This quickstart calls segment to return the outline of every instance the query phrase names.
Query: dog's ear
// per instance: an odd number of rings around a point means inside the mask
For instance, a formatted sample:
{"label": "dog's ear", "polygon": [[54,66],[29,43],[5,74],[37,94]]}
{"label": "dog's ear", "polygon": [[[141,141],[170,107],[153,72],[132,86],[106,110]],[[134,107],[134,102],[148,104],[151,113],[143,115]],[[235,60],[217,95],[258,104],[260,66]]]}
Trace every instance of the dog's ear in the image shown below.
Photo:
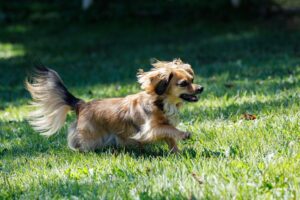
{"label": "dog's ear", "polygon": [[138,81],[141,85],[141,88],[145,90],[147,93],[151,94],[155,94],[162,95],[166,90],[173,75],[170,69],[164,68],[152,68],[150,71],[146,72],[145,72],[142,70],[139,71],[137,75],[138,79]]}
{"label": "dog's ear", "polygon": [[155,88],[155,92],[157,95],[161,95],[164,94],[167,89],[170,82],[173,76],[173,75],[171,72],[169,76],[167,79],[160,80],[157,84]]}

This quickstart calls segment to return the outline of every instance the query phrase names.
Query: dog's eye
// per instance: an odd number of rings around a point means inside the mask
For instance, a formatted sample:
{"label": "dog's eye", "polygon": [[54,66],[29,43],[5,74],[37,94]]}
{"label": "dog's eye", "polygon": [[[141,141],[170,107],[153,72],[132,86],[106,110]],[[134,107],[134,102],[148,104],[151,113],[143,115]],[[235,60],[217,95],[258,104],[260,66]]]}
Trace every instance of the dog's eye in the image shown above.
{"label": "dog's eye", "polygon": [[178,86],[183,87],[185,87],[189,85],[189,83],[185,80],[181,81],[178,83]]}

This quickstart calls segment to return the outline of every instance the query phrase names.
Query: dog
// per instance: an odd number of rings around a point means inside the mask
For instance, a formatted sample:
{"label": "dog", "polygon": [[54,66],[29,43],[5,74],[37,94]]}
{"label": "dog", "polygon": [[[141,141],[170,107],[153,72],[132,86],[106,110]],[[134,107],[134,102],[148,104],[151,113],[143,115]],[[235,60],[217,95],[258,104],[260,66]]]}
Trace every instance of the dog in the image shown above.
{"label": "dog", "polygon": [[165,141],[168,145],[170,151],[176,153],[180,151],[177,145],[177,141],[190,138],[190,133],[179,130],[175,127],[179,122],[179,110],[184,101],[189,102],[197,102],[199,97],[195,96],[203,92],[204,87],[193,83],[194,77],[194,72],[192,68],[189,64],[184,63],[179,59],[175,59],[169,62],[163,61],[156,61],[152,63],[153,68],[147,72],[140,70],[137,74],[138,82],[144,91],[121,98],[110,98],[90,101],[86,102],[74,96],[68,91],[59,75],[53,70],[43,66],[36,68],[36,73],[25,81],[26,88],[30,93],[33,100],[30,104],[35,108],[29,115],[29,122],[35,130],[46,136],[50,136],[57,132],[64,124],[66,119],[67,113],[72,110],[75,111],[77,118],[68,129],[68,144],[71,149],[84,152],[91,151],[110,145],[118,145],[122,146],[133,145],[142,145],[158,141]]}

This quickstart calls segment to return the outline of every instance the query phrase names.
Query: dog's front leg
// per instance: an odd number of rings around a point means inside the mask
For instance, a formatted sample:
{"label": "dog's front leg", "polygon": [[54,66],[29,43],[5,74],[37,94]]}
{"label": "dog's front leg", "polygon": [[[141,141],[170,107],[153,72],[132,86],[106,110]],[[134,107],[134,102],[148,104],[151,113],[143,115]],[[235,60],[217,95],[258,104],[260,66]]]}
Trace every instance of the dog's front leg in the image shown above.
{"label": "dog's front leg", "polygon": [[181,131],[171,125],[161,125],[156,128],[154,134],[155,134],[155,138],[159,140],[163,140],[167,143],[169,148],[171,152],[176,153],[180,152],[180,151],[177,145],[177,140],[182,140],[190,138],[190,133]]}
{"label": "dog's front leg", "polygon": [[179,150],[177,146],[177,140],[182,140],[190,138],[190,133],[181,131],[169,124],[163,123],[165,124],[159,124],[149,125],[149,124],[145,126],[144,127],[141,132],[138,133],[134,136],[131,138],[141,143],[146,143],[158,141],[165,141],[168,145],[170,150],[175,153],[179,152]]}

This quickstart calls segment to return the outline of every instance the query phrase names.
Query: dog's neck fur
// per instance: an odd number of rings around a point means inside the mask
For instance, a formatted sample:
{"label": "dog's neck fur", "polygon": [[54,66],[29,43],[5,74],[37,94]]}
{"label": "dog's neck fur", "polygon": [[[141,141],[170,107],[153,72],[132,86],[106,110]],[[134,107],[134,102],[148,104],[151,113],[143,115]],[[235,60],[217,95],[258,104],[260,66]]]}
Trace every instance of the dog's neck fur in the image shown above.
{"label": "dog's neck fur", "polygon": [[175,104],[168,101],[168,99],[157,99],[154,103],[158,108],[159,109],[163,112],[164,112],[165,116],[168,118],[170,123],[175,126],[179,123],[179,113],[178,108],[179,104]]}
{"label": "dog's neck fur", "polygon": [[179,122],[179,112],[177,107],[176,104],[169,103],[168,101],[165,101],[164,106],[164,112],[167,117],[168,118],[170,123],[175,126],[177,126]]}

